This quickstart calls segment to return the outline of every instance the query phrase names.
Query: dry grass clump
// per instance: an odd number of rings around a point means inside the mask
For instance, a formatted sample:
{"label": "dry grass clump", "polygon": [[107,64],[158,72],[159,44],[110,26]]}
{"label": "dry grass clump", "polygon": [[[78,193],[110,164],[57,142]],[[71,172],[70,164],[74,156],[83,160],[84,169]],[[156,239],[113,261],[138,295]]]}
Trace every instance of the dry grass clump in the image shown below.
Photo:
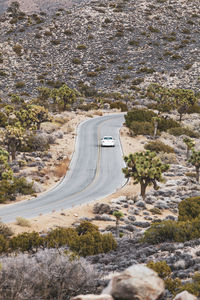
{"label": "dry grass clump", "polygon": [[31,225],[29,221],[30,220],[28,220],[24,218],[19,216],[19,217],[16,218],[16,225],[18,225],[24,227],[31,227]]}
{"label": "dry grass clump", "polygon": [[64,159],[64,161],[63,159],[61,163],[57,165],[54,171],[55,176],[59,177],[59,178],[63,177],[66,173],[68,169],[70,160],[69,159],[68,157]]}
{"label": "dry grass clump", "polygon": [[102,116],[104,114],[100,111],[94,111],[94,115]]}
{"label": "dry grass clump", "polygon": [[64,124],[70,121],[70,118],[68,116],[64,116],[60,117],[59,116],[55,116],[53,121],[56,123],[63,125]]}

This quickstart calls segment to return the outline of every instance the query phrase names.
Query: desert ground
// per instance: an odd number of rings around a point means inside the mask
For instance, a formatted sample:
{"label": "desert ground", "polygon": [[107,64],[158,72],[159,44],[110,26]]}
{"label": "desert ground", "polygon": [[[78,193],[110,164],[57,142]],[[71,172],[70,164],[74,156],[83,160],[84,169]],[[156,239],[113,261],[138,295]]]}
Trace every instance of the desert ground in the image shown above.
{"label": "desert ground", "polygon": [[[61,177],[63,171],[67,170],[75,148],[76,133],[78,125],[82,122],[92,117],[99,117],[99,115],[104,115],[113,112],[101,111],[103,112],[95,111],[89,112],[80,112],[76,113],[70,112],[64,113],[62,117],[67,121],[64,125],[46,124],[43,126],[46,131],[53,130],[53,131],[62,132],[62,138],[56,139],[56,143],[51,146],[49,152],[51,153],[52,157],[49,162],[49,166],[45,168],[44,173],[46,174],[44,183],[42,185],[43,192],[54,187],[63,178]],[[58,211],[53,211],[49,214],[45,215],[40,215],[30,220],[30,227],[24,227],[15,224],[14,222],[9,224],[15,234],[25,232],[37,231],[38,232],[47,232],[49,229],[61,226],[68,227],[78,222],[82,218],[87,218],[91,219],[95,216],[93,213],[93,207],[96,202],[109,203],[113,200],[121,196],[125,196],[130,199],[139,194],[140,190],[139,185],[133,185],[130,180],[127,184],[113,194],[109,195],[108,197],[79,206],[75,206],[70,209]],[[120,138],[124,155],[129,155],[127,154],[143,150],[146,139],[144,136],[130,137],[128,129],[124,126],[120,129]],[[105,229],[106,225],[115,225],[115,219],[113,216],[113,222],[107,221],[99,221],[95,220],[92,222],[101,229]],[[26,174],[36,180],[36,170],[26,167]],[[62,167],[62,162],[56,166],[58,156],[64,156],[63,164],[65,164]],[[28,196],[18,197],[17,201],[23,201]],[[143,216],[137,216],[137,220],[139,221],[143,220]],[[57,169],[62,169],[60,174],[58,174]],[[124,215],[126,215],[126,207],[123,210]],[[151,208],[151,205],[147,205],[147,208]],[[163,218],[167,212],[163,212]]]}

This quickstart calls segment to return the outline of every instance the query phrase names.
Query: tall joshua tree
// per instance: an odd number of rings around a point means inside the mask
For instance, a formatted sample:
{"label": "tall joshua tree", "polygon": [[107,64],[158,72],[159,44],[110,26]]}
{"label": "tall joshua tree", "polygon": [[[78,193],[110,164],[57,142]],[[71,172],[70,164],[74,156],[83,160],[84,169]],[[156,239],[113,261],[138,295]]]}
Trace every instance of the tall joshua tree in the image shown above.
{"label": "tall joshua tree", "polygon": [[156,157],[156,153],[154,152],[147,151],[143,152],[137,152],[133,154],[130,154],[124,158],[125,161],[127,166],[122,170],[125,175],[126,178],[132,177],[134,181],[133,183],[136,184],[140,183],[141,189],[141,195],[145,201],[146,194],[146,190],[147,186],[149,186],[153,185],[154,189],[158,189],[159,188],[157,184],[157,182],[163,182],[163,180],[162,173],[168,170],[169,169],[169,165],[165,164],[162,163],[159,158]]}
{"label": "tall joshua tree", "polygon": [[200,151],[195,151],[193,148],[192,152],[192,156],[191,154],[189,161],[194,167],[195,165],[196,175],[196,180],[199,184],[199,180],[200,164]]}

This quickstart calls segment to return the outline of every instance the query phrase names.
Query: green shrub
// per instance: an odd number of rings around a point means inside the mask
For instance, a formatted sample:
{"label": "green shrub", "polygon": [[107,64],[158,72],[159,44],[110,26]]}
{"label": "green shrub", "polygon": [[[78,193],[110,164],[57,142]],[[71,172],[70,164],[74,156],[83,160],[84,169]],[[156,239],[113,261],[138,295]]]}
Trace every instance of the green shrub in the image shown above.
{"label": "green shrub", "polygon": [[24,88],[26,84],[25,83],[24,81],[20,81],[16,83],[15,87],[18,89]]}
{"label": "green shrub", "polygon": [[9,242],[8,242],[7,238],[6,238],[2,235],[0,233],[0,253],[4,253],[8,251],[9,246]]}
{"label": "green shrub", "polygon": [[192,294],[199,297],[200,295],[200,273],[198,272],[196,272],[192,278],[192,282],[188,282],[180,287],[179,288],[177,292],[178,293],[182,292],[183,291],[187,291]]}
{"label": "green shrub", "polygon": [[161,215],[162,214],[160,209],[155,207],[153,208],[152,208],[149,210],[152,214],[157,215],[155,214]]}
{"label": "green shrub", "polygon": [[44,243],[45,247],[52,248],[57,248],[62,246],[65,245],[71,246],[76,239],[77,241],[78,235],[75,229],[71,228],[64,228],[60,227],[50,231],[46,237],[44,239]]}
{"label": "green shrub", "polygon": [[3,112],[0,112],[0,127],[4,127],[7,126],[7,122],[8,118]]}
{"label": "green shrub", "polygon": [[125,123],[127,127],[131,127],[130,126],[132,122],[132,121],[145,122],[151,122],[152,118],[158,116],[153,111],[145,109],[135,109],[127,113],[127,115],[125,115]]}
{"label": "green shrub", "polygon": [[168,130],[168,133],[172,135],[177,136],[186,135],[192,138],[198,138],[199,136],[199,134],[188,128],[182,127],[174,127],[176,128],[172,128]]}
{"label": "green shrub", "polygon": [[19,234],[11,239],[9,244],[12,251],[18,250],[23,252],[26,251],[33,251],[38,248],[42,245],[42,237],[40,237],[39,233],[32,231],[34,232],[28,233],[27,232],[25,233]]}
{"label": "green shrub", "polygon": [[128,108],[126,104],[120,101],[114,101],[116,102],[111,102],[110,104],[110,108],[113,109],[121,109],[122,112],[124,112],[128,110]]}
{"label": "green shrub", "polygon": [[164,242],[183,242],[188,241],[194,239],[200,238],[200,218],[196,218],[189,221],[177,221],[179,222],[169,220],[155,223],[151,225],[152,226],[148,229],[147,229],[142,240],[143,241],[153,244],[156,244]]}
{"label": "green shrub", "polygon": [[13,51],[19,56],[23,55],[22,54],[22,46],[19,44],[15,44],[13,47]]}
{"label": "green shrub", "polygon": [[179,215],[178,220],[181,221],[185,221],[193,219],[200,216],[200,196],[196,197],[194,197],[185,199],[180,202],[178,206],[179,211]]}
{"label": "green shrub", "polygon": [[145,145],[144,148],[147,150],[153,151],[157,153],[162,152],[170,153],[174,153],[174,149],[171,147],[158,140],[156,141],[152,141]]}
{"label": "green shrub", "polygon": [[196,113],[200,114],[200,105],[196,103],[197,104],[192,105],[194,106],[189,107],[188,111],[186,112],[189,114]]}
{"label": "green shrub", "polygon": [[[154,127],[152,123],[148,122],[142,122],[136,121],[132,121],[130,127],[129,126],[131,133],[131,135],[135,136],[140,135],[148,135],[152,136],[154,132]],[[159,131],[158,130],[157,135],[159,135]]]}
{"label": "green shrub", "polygon": [[10,228],[5,224],[1,222],[0,223],[0,235],[4,237],[5,238],[7,238],[13,235],[13,232],[11,228]]}
{"label": "green shrub", "polygon": [[151,268],[153,270],[158,273],[158,276],[162,278],[163,279],[164,279],[170,275],[171,273],[171,268],[167,265],[166,261],[162,261],[156,262],[150,261],[147,263],[147,267]]}
{"label": "green shrub", "polygon": [[4,203],[9,200],[12,201],[16,199],[16,195],[20,193],[25,195],[32,194],[33,192],[32,185],[34,184],[30,183],[27,183],[25,178],[24,177],[18,178],[14,177],[12,181],[5,180],[1,180],[0,189],[0,203]]}
{"label": "green shrub", "polygon": [[161,131],[167,131],[167,130],[175,127],[177,128],[181,126],[180,123],[179,123],[176,121],[170,118],[167,118],[161,117],[158,123],[158,129]]}

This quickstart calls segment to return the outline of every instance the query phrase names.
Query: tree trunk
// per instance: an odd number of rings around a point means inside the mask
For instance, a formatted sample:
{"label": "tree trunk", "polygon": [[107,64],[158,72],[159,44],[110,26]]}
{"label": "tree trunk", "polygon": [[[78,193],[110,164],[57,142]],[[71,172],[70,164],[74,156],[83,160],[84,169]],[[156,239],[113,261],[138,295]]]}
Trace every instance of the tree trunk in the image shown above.
{"label": "tree trunk", "polygon": [[145,201],[146,193],[146,189],[147,185],[143,183],[141,183],[141,195],[144,201]]}
{"label": "tree trunk", "polygon": [[16,158],[16,149],[15,145],[12,145],[11,150],[11,154],[12,160],[13,162]]}
{"label": "tree trunk", "polygon": [[158,122],[155,122],[154,125],[154,132],[153,139],[157,138],[156,137],[157,132]]}
{"label": "tree trunk", "polygon": [[199,184],[199,167],[196,167],[196,180]]}
{"label": "tree trunk", "polygon": [[182,113],[179,113],[179,122],[183,121],[182,120]]}

